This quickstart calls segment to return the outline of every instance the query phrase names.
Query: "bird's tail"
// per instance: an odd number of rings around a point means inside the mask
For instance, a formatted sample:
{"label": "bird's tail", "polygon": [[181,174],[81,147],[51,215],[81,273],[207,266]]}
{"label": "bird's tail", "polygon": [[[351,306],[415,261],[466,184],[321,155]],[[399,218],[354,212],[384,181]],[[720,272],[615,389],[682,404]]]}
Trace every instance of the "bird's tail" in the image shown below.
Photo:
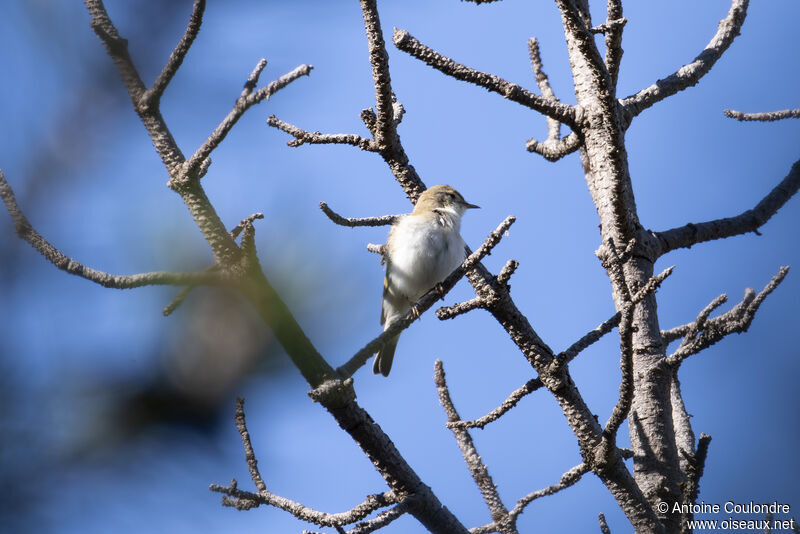
{"label": "bird's tail", "polygon": [[399,338],[399,334],[388,340],[382,349],[377,354],[374,360],[373,367],[373,373],[377,374],[380,373],[387,378],[391,369],[395,352]]}

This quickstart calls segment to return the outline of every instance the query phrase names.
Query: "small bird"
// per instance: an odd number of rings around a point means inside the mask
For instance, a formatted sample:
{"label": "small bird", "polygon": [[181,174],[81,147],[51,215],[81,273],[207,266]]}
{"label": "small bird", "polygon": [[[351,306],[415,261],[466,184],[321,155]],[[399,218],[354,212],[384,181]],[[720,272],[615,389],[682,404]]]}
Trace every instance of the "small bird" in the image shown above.
{"label": "small bird", "polygon": [[[460,234],[461,217],[467,209],[480,207],[465,201],[461,194],[449,185],[435,185],[421,194],[412,213],[401,217],[391,228],[386,245],[386,273],[384,281],[381,322],[386,330],[409,310],[415,302],[442,281],[463,262],[466,256],[465,243]],[[399,335],[387,341],[376,355],[373,366],[373,373],[389,376]]]}

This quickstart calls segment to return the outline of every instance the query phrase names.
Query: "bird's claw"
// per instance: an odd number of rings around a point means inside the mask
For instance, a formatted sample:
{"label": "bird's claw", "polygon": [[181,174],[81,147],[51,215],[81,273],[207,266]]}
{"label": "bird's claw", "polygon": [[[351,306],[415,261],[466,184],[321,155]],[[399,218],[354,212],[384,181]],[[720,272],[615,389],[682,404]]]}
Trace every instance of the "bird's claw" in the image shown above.
{"label": "bird's claw", "polygon": [[438,293],[441,300],[444,300],[445,296],[445,289],[443,283],[440,282],[435,285],[435,289]]}

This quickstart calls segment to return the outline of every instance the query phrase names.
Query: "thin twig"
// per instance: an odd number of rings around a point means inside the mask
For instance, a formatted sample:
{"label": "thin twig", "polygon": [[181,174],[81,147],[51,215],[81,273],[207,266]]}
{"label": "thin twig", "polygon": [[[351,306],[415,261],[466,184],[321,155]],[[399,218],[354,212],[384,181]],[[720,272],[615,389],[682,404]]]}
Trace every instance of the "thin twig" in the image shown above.
{"label": "thin twig", "polygon": [[509,512],[500,498],[498,491],[486,466],[478,453],[473,440],[466,427],[450,425],[462,421],[452,401],[446,382],[442,361],[437,359],[435,363],[435,370],[434,377],[440,402],[447,416],[447,425],[453,433],[468,469],[480,491],[489,510],[494,523],[501,525],[510,524],[500,530],[505,533],[515,533],[516,530],[509,521]]}
{"label": "thin twig", "polygon": [[259,471],[258,464],[251,442],[250,435],[246,423],[244,408],[244,399],[241,397],[237,397],[236,402],[235,419],[236,427],[240,434],[244,447],[246,460],[251,477],[257,489],[261,492],[266,492],[267,488]]}
{"label": "thin twig", "polygon": [[576,152],[583,144],[581,137],[574,132],[572,132],[564,138],[554,141],[549,139],[542,143],[532,138],[527,141],[526,148],[529,152],[534,152],[540,155],[549,161],[555,162],[572,153]]}
{"label": "thin twig", "polygon": [[573,129],[577,129],[575,108],[553,99],[549,99],[535,94],[519,86],[494,75],[484,73],[468,67],[440,54],[423,44],[406,31],[395,29],[393,40],[397,48],[407,53],[449,76],[483,87],[508,99],[523,105],[570,126]]}
{"label": "thin twig", "polygon": [[745,113],[738,111],[725,108],[724,113],[727,117],[735,119],[739,121],[755,121],[764,122],[781,120],[789,118],[800,118],[800,108],[796,109],[789,109],[777,111],[756,113]]}
{"label": "thin twig", "polygon": [[222,285],[231,279],[226,273],[218,271],[184,272],[175,272],[159,271],[127,275],[116,275],[97,270],[86,266],[62,253],[36,231],[25,216],[18,205],[13,191],[5,178],[4,173],[0,169],[0,195],[14,223],[16,232],[19,237],[27,242],[50,262],[58,268],[68,273],[76,275],[105,287],[117,289],[127,289],[153,285],[169,285],[178,286],[201,285]]}
{"label": "thin twig", "polygon": [[[789,272],[789,266],[783,266],[764,288],[756,295],[752,289],[748,288],[742,300],[731,310],[712,319],[703,316],[704,310],[695,322],[690,324],[681,345],[666,360],[667,364],[677,367],[688,357],[701,351],[733,333],[741,333],[747,331],[753,320],[760,306],[769,294],[776,289]],[[710,309],[719,298],[705,308]]]}
{"label": "thin twig", "polygon": [[298,147],[304,144],[347,144],[355,146],[367,151],[378,152],[378,146],[375,141],[361,137],[356,134],[323,134],[319,131],[315,132],[309,132],[279,119],[274,115],[270,115],[267,120],[267,124],[291,135],[295,138],[286,144],[291,147]]}
{"label": "thin twig", "polygon": [[590,331],[564,351],[558,354],[555,363],[556,366],[561,367],[567,364],[575,358],[581,352],[603,337],[619,324],[622,314],[618,312],[614,315],[599,325],[594,329]]}
{"label": "thin twig", "polygon": [[519,266],[519,262],[513,259],[509,259],[498,274],[496,278],[497,282],[500,286],[506,286],[507,288],[511,277]]}
{"label": "thin twig", "polygon": [[598,516],[599,523],[601,531],[602,534],[611,534],[611,532],[606,520],[606,519],[603,513],[599,513]]}
{"label": "thin twig", "polygon": [[476,309],[485,307],[485,303],[481,297],[477,296],[476,297],[454,305],[441,307],[436,310],[436,315],[438,319],[443,320],[452,319]]}
{"label": "thin twig", "polygon": [[381,226],[394,224],[403,215],[387,215],[374,217],[358,218],[346,218],[332,210],[326,202],[320,202],[319,207],[331,221],[338,225],[350,227],[371,226]]}
{"label": "thin twig", "polygon": [[267,491],[256,493],[238,489],[236,483],[226,486],[212,484],[208,487],[211,491],[225,495],[223,499],[223,505],[245,510],[262,505],[269,505],[283,510],[301,520],[322,526],[334,527],[351,524],[359,521],[374,511],[398,502],[396,496],[391,492],[369,495],[365,501],[345,512],[337,513],[327,513],[314,510],[299,503]]}
{"label": "thin twig", "polygon": [[415,500],[413,496],[405,499],[395,506],[387,510],[380,512],[375,518],[358,523],[354,527],[346,532],[346,534],[367,534],[373,532],[386,526],[403,515],[408,512]]}
{"label": "thin twig", "polygon": [[218,147],[245,112],[253,106],[269,98],[274,94],[302,76],[309,75],[313,67],[309,65],[300,65],[257,91],[246,91],[248,84],[257,84],[262,64],[265,60],[261,59],[249,77],[241,94],[237,99],[232,109],[206,140],[184,165],[182,172],[172,180],[170,186],[176,188],[181,182],[200,178],[202,176],[197,171],[203,163],[207,161],[212,151]]}
{"label": "thin twig", "polygon": [[148,89],[144,96],[145,100],[152,102],[158,101],[166,88],[182,63],[201,27],[203,14],[206,4],[205,0],[195,0],[188,24],[183,36],[170,55],[168,61],[155,81],[152,87]]}
{"label": "thin twig", "polygon": [[580,480],[581,477],[590,470],[587,464],[582,463],[575,466],[563,474],[559,482],[550,486],[530,493],[520,499],[509,514],[512,520],[516,521],[517,517],[521,514],[530,503],[539,498],[556,493],[573,485]]}
{"label": "thin twig", "polygon": [[466,429],[471,428],[483,428],[488,424],[496,420],[516,406],[521,399],[531,393],[543,387],[542,381],[538,378],[533,378],[528,381],[509,395],[500,405],[487,414],[475,420],[461,420],[446,423],[449,429],[460,428]]}
{"label": "thin twig", "polygon": [[[538,41],[535,37],[528,40],[528,48],[531,68],[536,78],[537,84],[543,97],[553,100],[558,100],[549,82],[549,78],[544,71]],[[560,131],[561,123],[553,118],[547,117],[548,131],[547,141],[557,142],[561,139],[561,135]]]}
{"label": "thin twig", "polygon": [[665,78],[659,80],[654,84],[622,100],[621,104],[630,118],[634,117],[655,104],[689,87],[696,85],[703,76],[709,72],[716,62],[724,53],[739,34],[743,23],[746,17],[749,0],[733,0],[727,16],[719,23],[717,32],[701,53],[691,62]]}

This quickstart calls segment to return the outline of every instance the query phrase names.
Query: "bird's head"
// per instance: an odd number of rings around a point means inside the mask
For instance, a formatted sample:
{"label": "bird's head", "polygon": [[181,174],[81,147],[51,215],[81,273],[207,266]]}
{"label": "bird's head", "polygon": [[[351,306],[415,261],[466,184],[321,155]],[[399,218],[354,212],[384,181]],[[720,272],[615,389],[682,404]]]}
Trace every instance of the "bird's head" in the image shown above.
{"label": "bird's head", "polygon": [[454,213],[460,217],[467,209],[478,208],[480,207],[467,202],[459,192],[449,185],[437,185],[428,189],[422,193],[417,202],[414,209],[414,214],[419,214],[437,211],[446,211]]}

